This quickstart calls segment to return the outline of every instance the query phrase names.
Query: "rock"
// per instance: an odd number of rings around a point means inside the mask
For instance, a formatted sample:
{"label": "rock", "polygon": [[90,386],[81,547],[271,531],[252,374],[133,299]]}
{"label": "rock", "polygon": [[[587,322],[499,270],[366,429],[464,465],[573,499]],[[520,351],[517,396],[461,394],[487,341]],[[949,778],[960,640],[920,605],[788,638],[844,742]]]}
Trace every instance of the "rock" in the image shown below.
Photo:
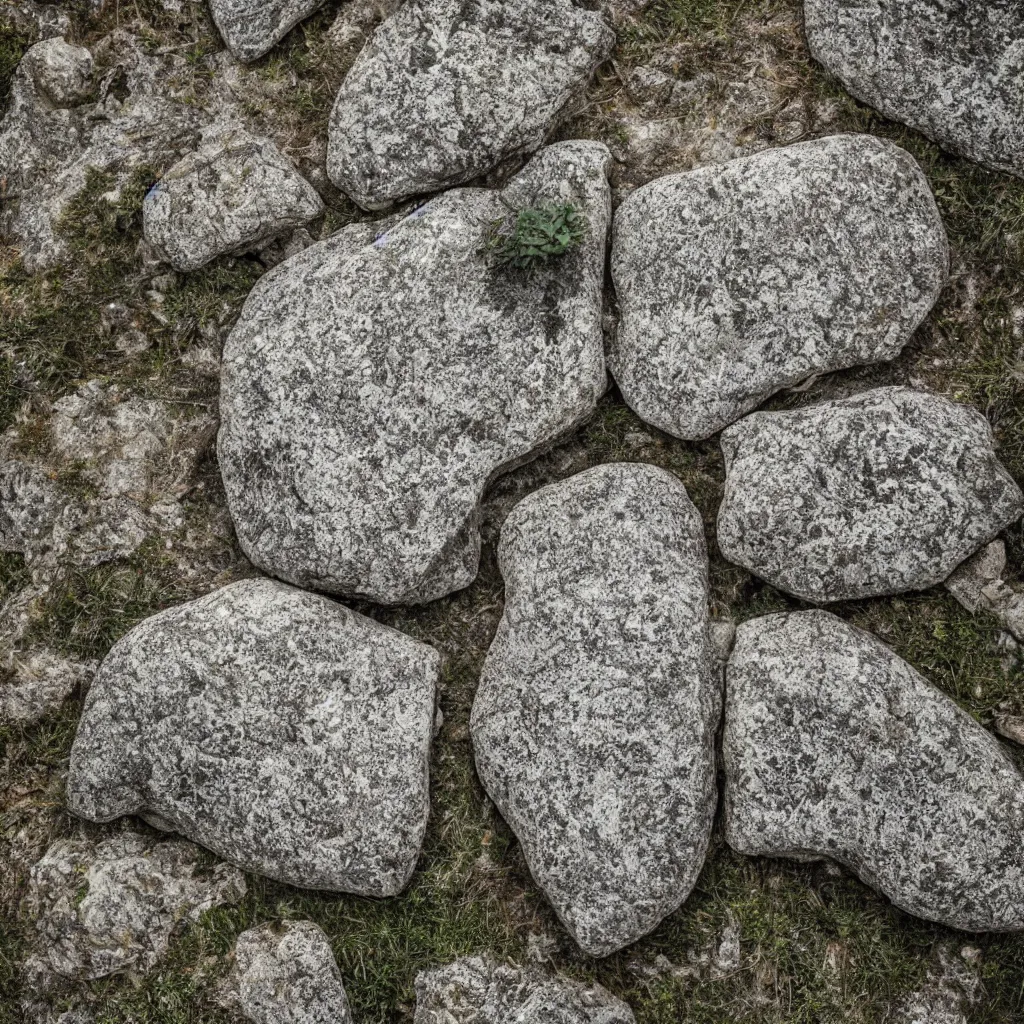
{"label": "rock", "polygon": [[1006,557],[1005,546],[1002,540],[998,539],[993,541],[955,569],[945,582],[946,587],[963,607],[973,613],[987,605],[984,589],[994,583],[1001,581],[1006,567]]}
{"label": "rock", "polygon": [[36,89],[56,108],[67,108],[76,106],[86,101],[91,93],[93,62],[89,49],[69,44],[61,37],[52,37],[34,45],[23,58],[23,64]]}
{"label": "rock", "polygon": [[336,185],[366,209],[382,209],[397,200],[458,185],[490,171],[504,159],[538,149],[557,117],[585,86],[595,68],[610,54],[615,36],[599,15],[567,0],[550,0],[542,4],[521,0],[410,0],[376,30],[343,82],[330,119],[328,173]]}
{"label": "rock", "polygon": [[910,154],[889,143],[864,135],[843,135],[776,149],[725,164],[660,178],[632,193],[616,213],[611,269],[622,316],[608,355],[609,368],[629,405],[646,421],[685,440],[709,437],[780,390],[814,375],[895,358],[933,306],[946,280],[949,258],[945,230],[926,178]]}
{"label": "rock", "polygon": [[70,810],[93,821],[110,821],[121,815],[139,813],[152,824],[177,831],[247,869],[299,886],[385,897],[401,891],[411,875],[424,834],[429,807],[428,765],[439,658],[431,648],[325,599],[267,580],[244,580],[144,620],[117,643],[102,664],[88,696],[72,751],[67,790]]}
{"label": "rock", "polygon": [[178,271],[195,271],[220,255],[249,251],[311,221],[325,211],[321,197],[271,141],[237,130],[218,136],[173,166],[147,195],[143,209],[145,239]]}
{"label": "rock", "polygon": [[258,1024],[350,1024],[352,1019],[341,977],[327,937],[317,925],[309,921],[288,922],[251,928],[238,936],[235,949],[235,963],[221,993],[224,1005],[239,1011],[245,1018]]}
{"label": "rock", "polygon": [[470,721],[480,781],[518,838],[533,876],[581,947],[591,955],[606,955],[639,939],[682,903],[695,883],[707,851],[716,803],[714,739],[720,713],[720,687],[709,636],[708,564],[701,517],[675,476],[651,466],[619,464],[598,467],[534,493],[514,508],[502,530],[498,557],[506,588],[505,611],[484,666]]}
{"label": "rock", "polygon": [[[471,583],[479,562],[479,500],[491,480],[557,440],[591,415],[606,384],[601,323],[604,252],[610,200],[605,172],[609,152],[597,142],[567,142],[544,149],[502,192],[470,188],[445,193],[388,228],[354,225],[278,266],[258,281],[225,347],[222,374],[219,461],[241,548],[257,567],[297,585],[388,603],[425,603]],[[527,278],[498,271],[481,251],[491,224],[513,209],[545,202],[572,202],[589,220],[585,242]]]}
{"label": "rock", "polygon": [[46,649],[36,649],[11,659],[10,676],[5,685],[0,685],[0,722],[16,723],[26,725],[37,721],[60,706],[77,688],[87,688],[97,668],[96,662],[84,662],[66,659]]}
{"label": "rock", "polygon": [[888,387],[790,412],[752,414],[726,430],[721,439],[728,477],[718,518],[718,542],[724,556],[799,598],[815,602],[832,602],[922,589],[941,583],[965,559],[1022,515],[1024,495],[996,458],[989,424],[978,412],[935,395],[900,387]]}
{"label": "rock", "polygon": [[234,57],[243,62],[253,61],[264,55],[294,27],[321,7],[325,0],[209,0],[213,20]]}
{"label": "rock", "polygon": [[499,964],[481,957],[467,957],[441,968],[417,974],[415,985],[417,999],[414,1024],[636,1024],[629,1006],[598,985],[587,986],[569,979]]}
{"label": "rock", "polygon": [[940,947],[936,964],[929,968],[924,984],[897,1002],[885,1018],[886,1024],[968,1024],[967,1014],[978,999],[981,982],[976,962],[980,951],[966,946],[956,958],[949,949]]}
{"label": "rock", "polygon": [[847,0],[804,0],[806,29],[812,55],[840,80],[853,95],[889,117],[907,124],[948,148],[996,170],[1024,176],[1024,112],[1020,104],[1020,82],[1024,69],[1024,8],[1016,3],[977,4],[974,0],[875,0],[870,4],[852,4]]}
{"label": "rock", "polygon": [[209,867],[199,849],[184,841],[156,841],[128,831],[103,839],[74,838],[57,841],[32,870],[25,908],[35,924],[34,952],[26,965],[30,978],[47,988],[61,981],[88,981],[126,970],[149,971],[165,954],[172,936],[212,907],[238,901],[247,891],[240,871],[223,863]]}
{"label": "rock", "polygon": [[741,854],[828,858],[839,862],[908,913],[952,927],[976,931],[1006,931],[1024,929],[1024,792],[1021,777],[995,738],[874,637],[818,610],[768,616],[743,623],[728,667],[723,757],[726,776],[725,829],[727,842]]}
{"label": "rock", "polygon": [[996,732],[1001,736],[1019,745],[1024,745],[1024,717],[1013,715],[1006,715],[1000,714],[995,717],[994,724]]}

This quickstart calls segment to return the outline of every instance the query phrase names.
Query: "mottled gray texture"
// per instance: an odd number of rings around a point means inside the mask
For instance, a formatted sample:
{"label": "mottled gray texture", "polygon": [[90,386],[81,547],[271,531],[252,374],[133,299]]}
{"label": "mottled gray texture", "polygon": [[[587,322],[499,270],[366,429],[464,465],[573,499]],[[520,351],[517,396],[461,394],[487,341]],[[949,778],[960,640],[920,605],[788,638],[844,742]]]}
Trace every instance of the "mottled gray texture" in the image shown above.
{"label": "mottled gray texture", "polygon": [[988,605],[984,591],[993,584],[1002,582],[1006,567],[1006,557],[1005,544],[1000,538],[989,544],[959,566],[945,581],[945,586],[962,606],[973,613]]}
{"label": "mottled gray texture", "polygon": [[327,935],[312,921],[287,921],[267,924],[244,931],[236,940],[234,965],[220,992],[222,1003],[256,1024],[350,1024],[352,1019],[341,976],[333,955]]}
{"label": "mottled gray texture", "polygon": [[727,477],[718,519],[718,543],[724,556],[799,598],[822,603],[922,589],[941,583],[958,564],[1020,517],[1024,503],[1020,489],[995,457],[990,427],[981,413],[938,396],[902,387],[888,387],[790,412],[754,413],[721,434]]}
{"label": "mottled gray texture", "polygon": [[919,917],[972,931],[1024,929],[1024,780],[991,734],[874,637],[821,610],[761,617],[741,625],[728,669],[723,756],[726,775],[725,824],[727,842],[739,852],[751,855],[828,857],[846,866],[904,910]]}
{"label": "mottled gray texture", "polygon": [[806,31],[812,55],[839,79],[853,95],[891,117],[917,129],[940,144],[992,168],[1024,176],[1024,106],[1021,96],[1024,73],[1024,6],[1016,0],[850,0],[805,0]]}
{"label": "mottled gray texture", "polygon": [[322,598],[267,580],[245,580],[145,620],[117,643],[103,662],[89,694],[72,751],[67,791],[70,810],[97,822],[139,812],[153,824],[178,831],[245,868],[295,885],[377,896],[395,895],[407,884],[417,858],[428,818],[428,765],[439,658],[432,648]]}
{"label": "mottled gray texture", "polygon": [[417,1001],[414,1024],[635,1024],[633,1013],[626,1004],[598,985],[587,986],[569,979],[543,973],[539,971],[498,964],[491,960],[478,957],[467,957],[435,970],[419,973],[415,983]]}
{"label": "mottled gray texture", "polygon": [[[610,198],[605,172],[609,152],[599,143],[569,141],[543,150],[503,192],[465,188],[444,194],[382,232],[373,225],[353,226],[281,264],[257,283],[224,350],[219,457],[230,507],[244,552],[260,568],[298,585],[389,603],[426,602],[471,583],[479,563],[479,501],[489,482],[565,434],[592,413],[606,385],[601,325],[602,283]],[[493,220],[537,199],[573,201],[589,218],[585,242],[526,280],[492,267],[480,251]]]}
{"label": "mottled gray texture", "polygon": [[240,61],[253,61],[264,55],[296,25],[313,13],[323,4],[325,0],[210,0],[211,12],[215,23],[231,53]]}
{"label": "mottled gray texture", "polygon": [[325,210],[320,196],[273,143],[238,129],[218,135],[174,165],[148,193],[143,206],[144,236],[157,253],[179,271],[195,271],[220,255],[248,251],[311,221]]}
{"label": "mottled gray texture", "polygon": [[553,122],[613,47],[615,35],[598,14],[567,0],[409,0],[376,30],[344,80],[329,123],[328,173],[337,186],[367,209],[381,209],[396,200],[461,184],[492,169],[507,156],[531,152],[541,145]]}
{"label": "mottled gray texture", "polygon": [[778,391],[812,375],[894,358],[932,307],[946,279],[949,257],[945,231],[928,183],[914,159],[899,147],[865,135],[843,135],[773,150],[736,161],[657,179],[632,193],[615,214],[612,271],[621,315],[607,363],[628,404],[645,420],[686,440],[709,437]]}
{"label": "mottled gray texture", "polygon": [[701,518],[677,478],[651,465],[619,464],[598,467],[534,493],[515,507],[502,528],[499,561],[506,588],[505,611],[484,666],[472,713],[471,728],[477,767],[483,785],[519,839],[531,873],[583,950],[605,956],[648,933],[689,895],[705,860],[716,801],[714,738],[720,711],[720,683],[709,636],[708,562]]}
{"label": "mottled gray texture", "polygon": [[[29,724],[38,720],[59,707],[77,687],[87,688],[95,673],[98,663],[76,661],[64,658],[49,650],[38,648],[22,654],[9,653],[9,664],[2,666],[8,670],[0,674],[0,724],[7,723]],[[6,653],[4,644],[0,640],[0,654]]]}
{"label": "mottled gray texture", "polygon": [[54,37],[35,44],[25,55],[22,65],[40,94],[56,108],[70,108],[88,100],[92,85],[93,61],[89,49],[69,44],[64,38]]}

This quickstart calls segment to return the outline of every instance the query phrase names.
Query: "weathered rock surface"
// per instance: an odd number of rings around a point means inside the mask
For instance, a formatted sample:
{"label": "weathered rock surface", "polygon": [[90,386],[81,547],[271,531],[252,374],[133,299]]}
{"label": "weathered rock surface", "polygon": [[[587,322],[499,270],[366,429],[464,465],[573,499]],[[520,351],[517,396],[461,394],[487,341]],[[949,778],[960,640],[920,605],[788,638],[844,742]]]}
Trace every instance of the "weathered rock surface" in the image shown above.
{"label": "weathered rock surface", "polygon": [[977,411],[934,395],[902,387],[888,387],[790,412],[752,414],[725,430],[721,439],[728,477],[718,519],[718,542],[723,554],[781,589],[811,602],[830,602],[927,588],[942,582],[957,565],[1022,515],[1024,495],[996,458],[989,424]]}
{"label": "weathered rock surface", "polygon": [[217,135],[199,149],[174,165],[148,193],[143,208],[145,239],[178,271],[195,271],[220,255],[250,250],[305,224],[322,214],[325,206],[315,189],[299,174],[290,160],[268,139],[255,137],[244,131],[235,130]]}
{"label": "weathered rock surface", "polygon": [[1014,2],[978,3],[974,0],[875,0],[870,5],[849,0],[804,0],[806,29],[812,55],[839,79],[853,95],[891,117],[917,129],[940,144],[992,168],[1024,176],[1024,109],[1020,101],[1021,78],[1024,73],[1024,7]]}
{"label": "weathered rock surface", "polygon": [[701,518],[675,476],[645,464],[601,466],[536,492],[516,506],[503,526],[498,557],[506,586],[506,608],[485,663],[472,711],[471,728],[477,767],[483,785],[519,839],[532,874],[582,948],[594,955],[606,955],[645,935],[686,899],[704,863],[716,802],[714,739],[720,708],[719,682],[709,636],[708,563]]}
{"label": "weathered rock surface", "polygon": [[93,62],[91,52],[87,48],[71,45],[61,37],[52,37],[39,42],[28,51],[23,60],[23,67],[38,93],[56,108],[68,108],[86,102],[92,87]]}
{"label": "weathered rock surface", "polygon": [[287,921],[263,925],[243,932],[237,939],[234,966],[220,993],[222,1002],[256,1024],[350,1024],[352,1019],[342,980],[327,937],[317,925],[309,921]]}
{"label": "weathered rock surface", "polygon": [[324,599],[268,580],[246,580],[147,619],[118,642],[102,664],[88,696],[71,755],[67,802],[74,813],[98,822],[137,812],[158,827],[172,828],[243,867],[295,885],[379,896],[394,895],[406,885],[419,852],[428,816],[428,761],[439,659],[432,648]]}
{"label": "weathered rock surface", "polygon": [[335,184],[366,209],[380,209],[400,199],[461,184],[494,168],[505,158],[538,149],[560,112],[585,85],[596,66],[610,53],[615,35],[598,14],[567,0],[549,0],[541,5],[526,0],[410,0],[376,30],[344,80],[331,117],[328,172]]}
{"label": "weathered rock surface", "polygon": [[1024,789],[1020,775],[994,737],[874,637],[821,610],[761,617],[741,625],[728,669],[724,740],[726,839],[735,850],[751,855],[828,857],[844,865],[906,912],[951,926],[980,932],[1024,929]]}
{"label": "weathered rock surface", "polygon": [[82,838],[59,840],[32,869],[26,909],[34,921],[36,936],[32,955],[26,965],[30,977],[46,988],[60,981],[87,981],[130,969],[148,971],[166,953],[171,937],[211,907],[240,900],[246,890],[243,874],[235,868],[224,864],[208,866],[202,852],[187,841],[158,841],[127,831],[98,841]]}
{"label": "weathered rock surface", "polygon": [[[5,679],[0,677],[0,722],[27,724],[37,721],[56,708],[78,687],[88,687],[95,673],[98,664],[67,659],[45,649],[36,649],[20,657],[10,656]],[[5,653],[4,645],[0,642],[0,654]]]}
{"label": "weathered rock surface", "polygon": [[[459,189],[436,198],[385,231],[364,224],[343,231],[273,269],[256,285],[224,350],[219,460],[240,544],[256,566],[297,585],[389,603],[426,602],[469,584],[476,574],[479,560],[478,504],[489,481],[569,431],[591,414],[606,385],[601,326],[601,298],[609,202],[604,145],[571,141],[546,148],[502,191]],[[589,220],[584,243],[526,279],[493,267],[480,251],[492,223],[513,209],[545,202],[572,202]]]}
{"label": "weathered rock surface", "polygon": [[726,164],[660,178],[632,193],[615,214],[612,269],[621,315],[607,363],[628,404],[645,420],[676,436],[692,440],[710,436],[777,392],[813,375],[894,358],[933,306],[945,281],[949,259],[945,230],[927,181],[912,156],[894,145],[864,135],[842,135],[777,149]]}
{"label": "weathered rock surface", "polygon": [[253,61],[264,55],[296,25],[313,13],[323,4],[325,0],[210,0],[211,12],[215,23],[230,51],[240,61]]}
{"label": "weathered rock surface", "polygon": [[479,957],[466,957],[439,969],[420,973],[415,982],[417,1000],[414,1024],[635,1024],[633,1013],[627,1005],[598,985],[588,987],[568,979],[504,965]]}

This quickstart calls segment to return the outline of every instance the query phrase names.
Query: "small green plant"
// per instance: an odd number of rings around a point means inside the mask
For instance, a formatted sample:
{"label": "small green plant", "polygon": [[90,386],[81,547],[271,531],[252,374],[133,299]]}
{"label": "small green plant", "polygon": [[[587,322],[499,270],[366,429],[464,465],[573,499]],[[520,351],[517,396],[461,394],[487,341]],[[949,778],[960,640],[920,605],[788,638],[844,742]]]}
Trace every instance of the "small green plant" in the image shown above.
{"label": "small green plant", "polygon": [[586,217],[571,204],[544,204],[539,206],[518,211],[514,216],[495,223],[488,239],[487,248],[498,266],[527,271],[562,255],[579,245],[586,233]]}

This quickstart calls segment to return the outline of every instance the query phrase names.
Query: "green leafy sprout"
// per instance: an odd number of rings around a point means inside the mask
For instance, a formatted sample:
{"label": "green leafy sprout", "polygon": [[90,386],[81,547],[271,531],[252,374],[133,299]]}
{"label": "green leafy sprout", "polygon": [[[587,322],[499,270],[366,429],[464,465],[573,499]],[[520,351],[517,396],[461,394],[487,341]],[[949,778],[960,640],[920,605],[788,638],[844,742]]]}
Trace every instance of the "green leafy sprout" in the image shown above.
{"label": "green leafy sprout", "polygon": [[531,271],[577,247],[585,236],[587,224],[585,216],[571,204],[557,204],[549,203],[521,210],[512,217],[495,222],[487,242],[487,247],[497,265],[504,268]]}

